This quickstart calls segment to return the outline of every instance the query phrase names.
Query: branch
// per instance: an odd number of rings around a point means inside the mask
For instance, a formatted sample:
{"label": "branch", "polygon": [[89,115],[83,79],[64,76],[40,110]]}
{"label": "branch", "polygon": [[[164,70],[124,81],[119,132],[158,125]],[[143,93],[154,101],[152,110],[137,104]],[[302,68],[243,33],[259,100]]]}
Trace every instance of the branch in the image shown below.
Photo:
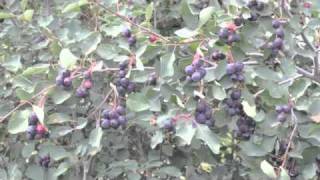
{"label": "branch", "polygon": [[111,9],[106,7],[103,5],[99,3],[96,3],[97,5],[101,7],[105,10],[111,14],[112,14],[131,24],[148,33],[158,37],[163,40],[167,42],[169,42],[169,40],[165,37],[157,33],[156,33],[149,29],[138,24],[137,24],[125,16],[120,14],[117,12],[112,11]]}
{"label": "branch", "polygon": [[286,163],[288,158],[288,154],[293,140],[293,138],[297,130],[298,122],[297,123],[297,118],[293,110],[293,108],[291,108],[291,119],[294,124],[294,127],[291,133],[289,138],[287,147],[286,148],[285,154],[283,156],[283,160],[281,165],[279,169],[279,175],[282,168],[285,169]]}
{"label": "branch", "polygon": [[320,78],[317,77],[313,75],[314,74],[302,68],[298,67],[296,67],[298,73],[304,76],[305,77],[309,78],[319,83],[320,83]]}
{"label": "branch", "polygon": [[[5,115],[0,118],[0,123],[4,121],[7,118],[13,113],[21,107],[24,106],[24,105],[29,103],[29,101],[23,101],[21,102],[12,110]],[[56,86],[57,85],[53,85],[49,86],[43,89],[38,93],[29,99],[32,100],[41,95],[44,93],[45,93],[50,89]]]}
{"label": "branch", "polygon": [[316,49],[312,44],[307,38],[303,30],[300,34],[302,36],[303,40],[306,44],[308,47],[312,49],[312,51],[316,51]]}
{"label": "branch", "polygon": [[316,53],[317,53],[315,57],[314,58],[314,76],[315,78],[319,78],[320,73],[319,72],[319,68],[320,54],[320,50],[318,49],[317,48]]}

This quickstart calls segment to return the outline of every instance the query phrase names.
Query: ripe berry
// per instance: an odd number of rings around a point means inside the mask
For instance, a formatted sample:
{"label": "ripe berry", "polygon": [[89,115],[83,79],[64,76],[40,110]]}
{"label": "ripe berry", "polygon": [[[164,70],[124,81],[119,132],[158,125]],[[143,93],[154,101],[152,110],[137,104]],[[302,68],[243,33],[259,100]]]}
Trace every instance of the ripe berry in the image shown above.
{"label": "ripe berry", "polygon": [[122,70],[120,70],[118,74],[120,78],[124,78],[126,75],[126,71]]}
{"label": "ripe berry", "polygon": [[273,41],[272,46],[272,48],[275,49],[282,49],[283,44],[283,40],[281,38],[277,38]]}
{"label": "ripe berry", "polygon": [[262,2],[257,2],[256,9],[256,10],[261,11],[264,9],[264,3]]}
{"label": "ripe berry", "polygon": [[87,96],[88,94],[88,92],[86,88],[80,86],[80,87],[77,88],[76,92],[76,96],[79,97],[83,98]]}
{"label": "ripe berry", "polygon": [[152,35],[149,37],[149,41],[152,43],[156,42],[158,39],[158,37],[154,35]]}
{"label": "ripe berry", "polygon": [[274,19],[272,22],[272,26],[274,29],[278,29],[281,25],[281,23],[278,19]]}
{"label": "ripe berry", "polygon": [[282,111],[285,113],[289,114],[291,110],[291,106],[289,105],[286,105],[282,106]]}
{"label": "ripe berry", "polygon": [[109,120],[107,119],[102,119],[101,122],[101,126],[103,129],[107,129],[110,128],[110,124],[111,124]]}
{"label": "ripe berry", "polygon": [[91,89],[92,87],[92,81],[90,80],[85,80],[83,84],[83,87],[87,89]]}
{"label": "ripe berry", "polygon": [[117,129],[119,126],[120,125],[118,121],[114,119],[111,119],[110,121],[110,125],[112,128]]}
{"label": "ripe berry", "polygon": [[128,40],[129,46],[134,46],[136,42],[136,38],[133,36],[129,37]]}
{"label": "ripe berry", "polygon": [[206,70],[203,68],[199,68],[198,71],[200,74],[201,78],[205,78],[204,77],[206,74]]}
{"label": "ripe berry", "polygon": [[43,168],[48,168],[50,163],[51,159],[49,156],[45,156],[45,157],[40,158],[39,162],[40,166],[45,167]]}
{"label": "ripe berry", "polygon": [[218,56],[219,59],[222,60],[226,58],[226,55],[223,53],[219,53]]}
{"label": "ripe berry", "polygon": [[122,35],[127,38],[130,38],[131,36],[131,31],[127,28],[126,28],[122,31]]}
{"label": "ripe berry", "polygon": [[214,60],[219,60],[220,59],[219,56],[219,52],[218,51],[214,51],[211,55],[211,59]]}
{"label": "ripe berry", "polygon": [[221,28],[218,34],[218,35],[220,39],[224,39],[228,38],[229,34],[229,30],[225,28],[222,28],[222,30]]}
{"label": "ripe berry", "polygon": [[36,127],[36,130],[37,134],[43,135],[46,131],[46,129],[42,124],[38,124]]}
{"label": "ripe berry", "polygon": [[194,68],[192,65],[189,65],[185,67],[185,73],[188,75],[192,75],[193,74],[195,69]]}
{"label": "ripe berry", "polygon": [[203,124],[206,122],[206,117],[204,113],[199,113],[195,116],[197,117],[195,118],[198,123]]}
{"label": "ripe berry", "polygon": [[151,73],[153,74],[150,74],[147,81],[148,81],[148,84],[155,86],[157,83],[157,77],[155,73]]}
{"label": "ripe berry", "polygon": [[276,33],[275,31],[276,36],[282,39],[283,39],[285,34],[284,35],[284,31],[283,28],[280,28],[276,29]]}
{"label": "ripe berry", "polygon": [[228,75],[234,74],[236,72],[236,68],[234,64],[227,64],[227,66],[226,71]]}
{"label": "ripe berry", "polygon": [[119,65],[120,70],[125,70],[126,69],[128,65],[128,61],[122,61]]}
{"label": "ripe berry", "polygon": [[68,87],[70,87],[72,84],[72,79],[69,77],[65,77],[67,78],[64,78],[63,82],[63,86]]}
{"label": "ripe berry", "polygon": [[257,21],[258,17],[258,14],[253,12],[251,12],[250,15],[251,16],[247,19],[250,21]]}
{"label": "ripe berry", "polygon": [[136,87],[135,83],[131,82],[130,82],[127,89],[128,93],[134,92]]}
{"label": "ripe berry", "polygon": [[277,120],[282,123],[286,121],[287,115],[285,113],[281,112],[281,113],[277,115]]}
{"label": "ripe berry", "polygon": [[27,132],[27,133],[33,136],[37,133],[37,129],[36,131],[37,127],[36,125],[30,125],[29,127],[28,125]]}
{"label": "ripe berry", "polygon": [[120,115],[124,115],[125,113],[125,108],[122,106],[117,106],[116,108],[116,112]]}
{"label": "ripe berry", "polygon": [[109,111],[110,110],[107,109],[103,110],[102,114],[105,119],[110,119],[109,115]]}
{"label": "ripe berry", "polygon": [[240,16],[236,17],[234,20],[234,24],[237,26],[241,26],[243,23],[243,18]]}
{"label": "ripe berry", "polygon": [[230,95],[233,100],[237,100],[241,98],[241,91],[239,90],[235,90],[230,94],[232,95]]}
{"label": "ripe berry", "polygon": [[91,79],[92,77],[92,72],[88,71],[84,71],[86,72],[83,72],[83,77],[86,79]]}
{"label": "ripe berry", "polygon": [[124,116],[119,116],[118,119],[119,124],[121,125],[125,125],[127,122],[127,118]]}
{"label": "ripe berry", "polygon": [[62,75],[58,75],[56,78],[56,85],[60,86],[63,85],[64,79]]}
{"label": "ripe berry", "polygon": [[31,112],[31,114],[29,116],[29,125],[36,125],[38,121],[38,118],[35,112]]}
{"label": "ripe berry", "polygon": [[283,106],[277,105],[275,109],[277,113],[279,113],[283,112]]}
{"label": "ripe berry", "polygon": [[70,77],[71,74],[70,70],[66,70],[68,69],[64,70],[61,72],[63,78]]}
{"label": "ripe berry", "polygon": [[244,64],[241,62],[236,62],[235,65],[235,71],[237,72],[241,72],[243,69],[244,68]]}
{"label": "ripe berry", "polygon": [[163,127],[168,130],[172,130],[174,126],[171,120],[172,119],[169,119],[164,122],[164,126]]}
{"label": "ripe berry", "polygon": [[129,79],[125,78],[121,78],[120,81],[120,85],[124,87],[127,87],[129,84]]}
{"label": "ripe berry", "polygon": [[201,76],[200,72],[194,72],[191,77],[192,81],[196,82],[201,80]]}

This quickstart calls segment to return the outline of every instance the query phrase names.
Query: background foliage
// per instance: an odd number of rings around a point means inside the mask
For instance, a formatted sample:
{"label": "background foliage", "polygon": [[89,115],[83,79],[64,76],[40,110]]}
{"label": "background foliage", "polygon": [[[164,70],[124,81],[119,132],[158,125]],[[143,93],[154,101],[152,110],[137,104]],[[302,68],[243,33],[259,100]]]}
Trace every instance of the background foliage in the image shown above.
{"label": "background foliage", "polygon": [[[320,4],[317,0],[306,1],[300,0],[261,0],[264,6],[257,21],[249,21],[250,13],[257,11],[247,8],[247,0],[156,0],[152,1],[136,0],[42,0],[0,0],[0,71],[2,79],[0,93],[0,179],[127,179],[131,180],[148,179],[249,179],[294,179],[292,170],[298,172],[296,179],[316,179],[317,166],[316,157],[320,150],[320,113],[320,80],[318,59]],[[135,63],[129,71],[130,80],[137,84],[137,91],[126,96],[128,123],[126,127],[106,130],[100,127],[101,110],[115,106],[116,91],[114,87],[119,63],[129,59]],[[255,130],[249,140],[237,139],[234,135],[237,119],[226,114],[224,101],[235,87],[242,89],[242,103],[245,113],[256,122]],[[184,68],[192,62],[195,54],[207,59],[206,76],[200,83],[189,83],[185,81]],[[219,41],[218,32],[241,13],[246,22],[236,30],[241,40],[230,46]],[[214,111],[215,126],[211,127],[196,123],[193,118],[198,98],[204,99]],[[28,116],[34,110],[50,134],[50,138],[27,140]],[[274,39],[272,21],[278,18],[282,21],[285,34],[283,50],[275,57],[270,55],[271,51],[267,44]],[[81,72],[90,68],[93,72],[93,86],[88,97],[80,99],[74,95],[82,80]],[[235,85],[226,74],[227,64],[233,61],[244,61],[244,83]],[[55,85],[55,77],[63,68],[73,71],[73,89],[67,90]],[[281,123],[276,120],[275,106],[289,103],[294,105],[286,122]],[[129,28],[138,41],[131,47],[121,33],[125,28]],[[213,61],[209,58],[214,49],[227,55],[227,60]],[[170,117],[176,120],[175,131],[167,131],[163,127]],[[39,165],[39,159],[48,155],[51,159],[48,169]],[[157,82],[153,87],[148,82],[148,77],[156,72]],[[277,157],[283,143],[287,152]]]}

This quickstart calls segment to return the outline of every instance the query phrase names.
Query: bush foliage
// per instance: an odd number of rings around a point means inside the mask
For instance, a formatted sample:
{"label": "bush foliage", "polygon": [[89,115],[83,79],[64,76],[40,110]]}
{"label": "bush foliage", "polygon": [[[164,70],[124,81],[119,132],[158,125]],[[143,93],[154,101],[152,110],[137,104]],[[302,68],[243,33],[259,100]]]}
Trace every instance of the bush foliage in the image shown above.
{"label": "bush foliage", "polygon": [[126,179],[131,180],[150,179],[217,179],[226,180],[265,179],[298,180],[317,179],[320,174],[320,87],[319,61],[320,57],[320,5],[318,0],[110,0],[0,0],[0,73],[2,77],[0,95],[0,179],[7,180],[31,179],[35,180],[50,179]]}

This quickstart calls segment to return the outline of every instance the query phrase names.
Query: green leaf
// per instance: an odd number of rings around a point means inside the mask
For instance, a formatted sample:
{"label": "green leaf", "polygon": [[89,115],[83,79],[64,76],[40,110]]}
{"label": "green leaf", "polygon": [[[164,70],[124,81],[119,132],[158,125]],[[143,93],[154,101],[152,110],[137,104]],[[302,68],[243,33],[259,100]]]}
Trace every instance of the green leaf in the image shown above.
{"label": "green leaf", "polygon": [[61,50],[59,57],[59,62],[60,66],[64,68],[69,69],[73,68],[76,64],[78,59],[79,58],[72,54],[72,53],[69,49],[65,48]]}
{"label": "green leaf", "polygon": [[281,167],[281,171],[279,180],[290,180],[291,179],[288,174],[286,169],[285,169]]}
{"label": "green leaf", "polygon": [[146,110],[150,108],[150,106],[148,100],[145,98],[147,98],[144,94],[140,93],[136,93],[134,94],[130,94],[127,99],[127,105],[130,110],[134,112],[138,112]]}
{"label": "green leaf", "polygon": [[261,170],[269,177],[271,178],[275,178],[277,177],[275,171],[274,172],[274,167],[271,165],[265,160],[263,160],[260,165]]}
{"label": "green leaf", "polygon": [[209,147],[211,151],[215,154],[219,154],[220,150],[220,142],[218,138],[208,127],[208,126],[203,125],[199,124],[197,125],[196,138],[199,139],[200,139],[206,143]]}
{"label": "green leaf", "polygon": [[62,11],[62,13],[77,12],[81,10],[81,8],[80,10],[81,6],[88,4],[88,1],[86,0],[81,0],[78,2],[76,2],[68,4]]}
{"label": "green leaf", "polygon": [[151,20],[153,12],[154,7],[154,3],[152,2],[146,7],[145,14],[145,21],[148,22]]}
{"label": "green leaf", "polygon": [[23,147],[22,152],[21,151],[23,157],[26,158],[30,158],[32,154],[35,150],[35,144],[36,143],[32,142],[28,144],[27,144]]}
{"label": "green leaf", "polygon": [[21,60],[21,56],[19,55],[14,55],[7,57],[5,61],[1,65],[8,70],[13,72],[15,73],[20,69],[22,68]]}
{"label": "green leaf", "polygon": [[20,75],[19,75],[15,77],[13,81],[14,87],[19,87],[21,88],[28,93],[33,93],[35,89],[35,84],[33,84],[33,82],[24,76]]}
{"label": "green leaf", "polygon": [[102,129],[99,127],[91,131],[89,138],[89,143],[92,147],[99,148],[100,148],[100,145],[103,133]]}
{"label": "green leaf", "polygon": [[53,89],[54,90],[50,92],[50,96],[55,104],[61,104],[67,100],[72,96],[72,92],[68,91],[66,91],[58,87],[56,87]]}
{"label": "green leaf", "polygon": [[88,37],[81,42],[81,47],[82,51],[86,56],[90,54],[96,50],[98,46],[101,41],[102,38],[100,33],[97,32],[90,34]]}
{"label": "green leaf", "polygon": [[37,64],[37,65],[30,67],[29,67],[25,70],[24,70],[22,74],[26,76],[34,75],[39,74],[45,74],[49,72],[49,69],[50,65],[48,64]]}
{"label": "green leaf", "polygon": [[176,35],[182,38],[190,38],[196,36],[198,33],[199,32],[195,30],[191,30],[187,28],[183,28],[181,29],[180,29],[176,31],[175,32]]}
{"label": "green leaf", "polygon": [[72,120],[70,116],[66,114],[62,113],[54,113],[50,115],[49,115],[48,119],[47,124],[59,124],[67,122],[71,122]]}
{"label": "green leaf", "polygon": [[46,179],[45,176],[45,174],[43,168],[39,166],[33,165],[29,165],[31,166],[28,166],[26,171],[25,174],[27,177],[33,180],[41,180]]}
{"label": "green leaf", "polygon": [[15,15],[11,13],[5,12],[0,12],[0,19],[6,19],[15,17]]}
{"label": "green leaf", "polygon": [[158,144],[159,144],[163,142],[164,138],[164,136],[162,132],[160,131],[156,131],[156,133],[152,136],[151,140],[151,144],[150,145],[153,150]]}
{"label": "green leaf", "polygon": [[60,177],[58,176],[62,175],[68,171],[68,169],[72,168],[71,167],[71,164],[68,162],[62,162],[62,164],[61,162],[56,170],[55,169],[54,176],[56,177]]}
{"label": "green leaf", "polygon": [[43,123],[44,125],[44,109],[38,106],[34,105],[33,106],[33,110],[36,114],[38,118],[42,125]]}
{"label": "green leaf", "polygon": [[20,18],[25,21],[26,21],[30,22],[32,19],[34,12],[34,10],[33,9],[29,9],[25,11],[24,12]]}
{"label": "green leaf", "polygon": [[156,174],[167,175],[175,177],[179,177],[183,175],[182,174],[178,168],[173,166],[165,166],[167,167],[162,167],[157,171],[155,172]]}
{"label": "green leaf", "polygon": [[215,9],[211,6],[208,7],[203,9],[202,9],[199,15],[199,23],[198,28],[199,28],[205,24],[206,24],[206,22],[210,19],[212,14],[213,14],[214,10]]}
{"label": "green leaf", "polygon": [[218,100],[222,100],[226,98],[227,96],[225,90],[219,85],[215,83],[216,84],[212,85],[212,93],[214,98]]}
{"label": "green leaf", "polygon": [[247,101],[243,100],[241,104],[243,105],[243,109],[248,116],[254,118],[256,115],[256,106],[254,105],[250,105]]}
{"label": "green leaf", "polygon": [[161,78],[170,77],[174,75],[174,63],[176,58],[175,57],[174,50],[171,54],[167,54],[163,56],[160,58],[160,62],[161,66],[160,73]]}
{"label": "green leaf", "polygon": [[188,145],[190,145],[193,138],[196,132],[196,128],[193,127],[192,124],[183,123],[178,126],[177,127],[176,132],[176,136],[177,136],[184,140],[187,144]]}
{"label": "green leaf", "polygon": [[8,132],[12,134],[18,134],[16,133],[26,132],[26,131],[28,127],[28,117],[30,113],[30,111],[26,110],[22,110],[24,111],[18,111],[13,114],[10,119],[8,125]]}
{"label": "green leaf", "polygon": [[147,47],[145,44],[144,46],[142,46],[137,50],[136,55],[136,66],[137,70],[143,71],[144,70],[144,66],[142,62],[141,57],[145,51]]}

